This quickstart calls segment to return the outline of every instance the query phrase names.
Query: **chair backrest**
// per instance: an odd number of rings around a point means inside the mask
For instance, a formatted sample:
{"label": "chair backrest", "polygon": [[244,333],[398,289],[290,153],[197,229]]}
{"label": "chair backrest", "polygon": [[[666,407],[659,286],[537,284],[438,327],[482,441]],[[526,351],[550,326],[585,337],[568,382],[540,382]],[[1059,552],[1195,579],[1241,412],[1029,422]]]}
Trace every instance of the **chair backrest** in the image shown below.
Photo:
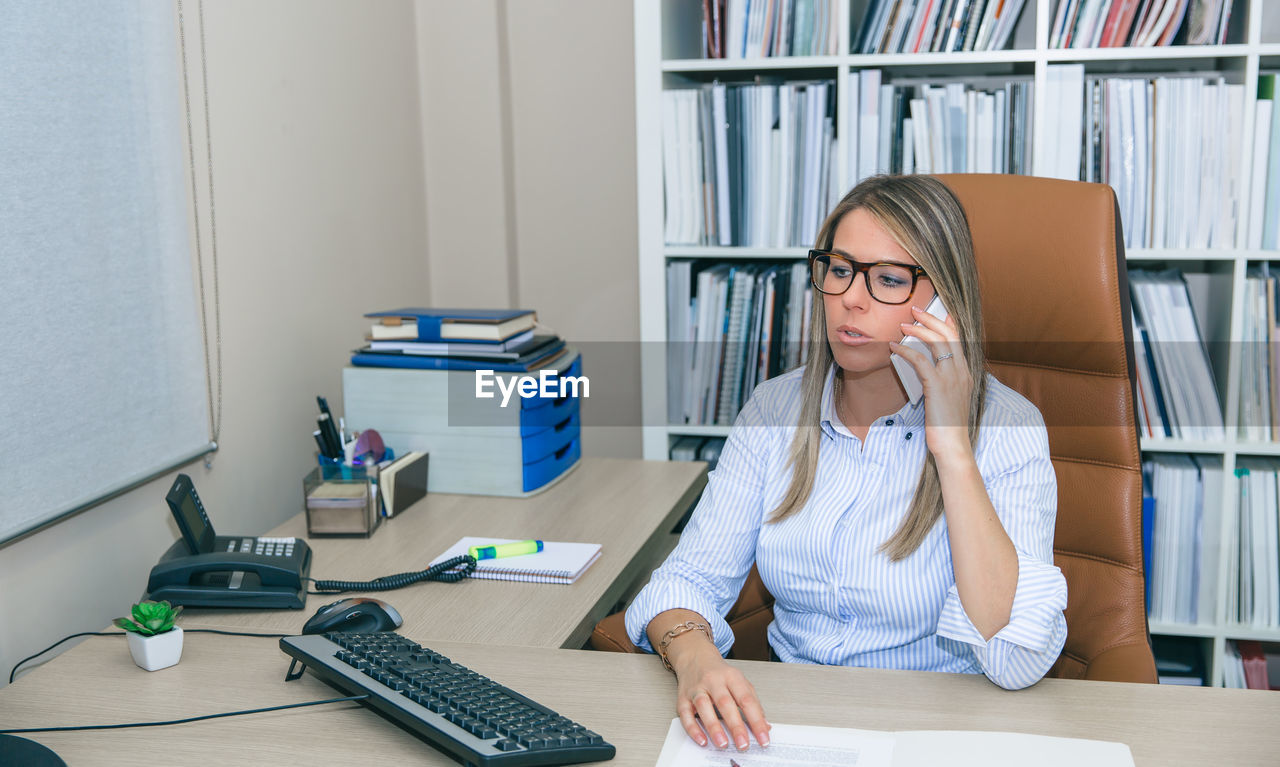
{"label": "chair backrest", "polygon": [[1141,531],[1141,463],[1134,404],[1134,368],[1129,297],[1121,227],[1115,195],[1110,186],[1015,175],[960,174],[939,176],[957,195],[965,209],[972,231],[981,285],[989,369],[998,379],[1030,399],[1044,415],[1059,488],[1054,561],[1068,579],[1067,638],[1062,655],[1049,674],[1056,677],[1097,678],[1099,674],[1131,681],[1157,681],[1146,622]]}
{"label": "chair backrest", "polygon": [[[964,174],[939,176],[959,197],[971,226],[981,286],[989,368],[996,377],[1031,400],[1044,415],[1059,489],[1054,559],[1068,581],[1067,638],[1063,652],[1048,676],[1155,683],[1156,673],[1147,630],[1141,538],[1141,467],[1136,419],[1129,298],[1122,235],[1115,196],[1110,186],[1013,175]],[[763,660],[769,658],[765,630],[772,617],[772,599],[753,568],[738,601],[726,616],[737,638],[731,657]],[[620,614],[601,620],[590,642],[597,649],[636,651],[625,638]]]}

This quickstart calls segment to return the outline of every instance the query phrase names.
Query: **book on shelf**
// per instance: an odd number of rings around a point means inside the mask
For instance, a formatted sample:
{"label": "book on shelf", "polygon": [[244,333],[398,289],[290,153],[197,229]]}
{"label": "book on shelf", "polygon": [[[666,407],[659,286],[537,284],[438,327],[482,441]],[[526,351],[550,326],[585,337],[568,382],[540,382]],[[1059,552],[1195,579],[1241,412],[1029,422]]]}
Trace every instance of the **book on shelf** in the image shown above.
{"label": "book on shelf", "polygon": [[1220,440],[1225,436],[1224,421],[1211,361],[1203,340],[1186,278],[1177,270],[1153,271],[1130,268],[1129,277],[1135,328],[1135,361],[1146,360],[1146,365],[1138,365],[1140,428],[1149,436],[1159,436],[1154,425],[1163,424],[1165,436],[1183,439]]}
{"label": "book on shelf", "polygon": [[1253,145],[1252,176],[1249,180],[1250,188],[1250,208],[1246,241],[1248,248],[1274,250],[1280,247],[1280,193],[1280,121],[1276,106],[1276,72],[1260,73],[1253,131]]}
{"label": "book on shelf", "polygon": [[735,59],[765,57],[831,55],[836,53],[836,0],[770,0],[766,2],[743,0],[702,0],[702,57]]}
{"label": "book on shelf", "polygon": [[[471,578],[541,583],[573,584],[600,556],[602,545],[588,543],[545,541],[542,551],[534,554],[479,560]],[[434,565],[454,557],[467,554],[471,546],[485,546],[518,542],[518,540],[465,536],[429,563]]]}
{"label": "book on shelf", "polygon": [[1227,640],[1223,662],[1224,686],[1228,688],[1263,690],[1280,690],[1280,655],[1268,654],[1264,645],[1257,640]]}
{"label": "book on shelf", "polygon": [[1198,45],[1224,44],[1227,40],[1233,0],[1058,0],[1051,15],[1049,46],[1053,48],[1141,47],[1166,46],[1177,44]]}
{"label": "book on shelf", "polygon": [[1241,439],[1249,441],[1269,442],[1279,435],[1277,405],[1276,353],[1277,331],[1276,299],[1277,279],[1271,275],[1268,264],[1248,266],[1241,302],[1243,306],[1243,335],[1240,351],[1238,434]]}
{"label": "book on shelf", "polygon": [[1238,640],[1234,642],[1241,662],[1241,671],[1247,688],[1257,690],[1269,690],[1273,689],[1268,667],[1268,659],[1261,642],[1254,640]]}
{"label": "book on shelf", "polygon": [[804,363],[808,335],[808,319],[812,303],[807,264],[801,262],[733,264],[680,260],[667,264],[669,321],[667,351],[668,421],[679,424],[730,424],[757,384]]}
{"label": "book on shelf", "polygon": [[365,314],[378,321],[372,326],[370,336],[375,340],[405,340],[434,343],[455,341],[500,343],[533,328],[536,322],[536,313],[528,310],[404,308]]}
{"label": "book on shelf", "polygon": [[1218,565],[1220,519],[1216,511],[1222,490],[1222,465],[1216,457],[1170,454],[1156,454],[1143,464],[1144,490],[1151,493],[1151,514],[1146,517],[1147,503],[1144,497],[1144,526],[1150,522],[1150,561],[1146,572],[1150,595],[1149,615],[1152,621],[1185,624],[1206,623],[1214,620],[1215,582]]}
{"label": "book on shelf", "polygon": [[1237,460],[1236,474],[1238,501],[1232,532],[1236,545],[1227,547],[1233,554],[1231,572],[1236,583],[1229,590],[1228,612],[1234,622],[1257,628],[1280,628],[1280,535],[1276,512],[1280,499],[1277,483],[1280,478],[1280,459],[1248,457]]}
{"label": "book on shelf", "polygon": [[827,81],[748,85],[729,85],[717,82],[694,88],[671,89],[663,91],[663,173],[666,207],[664,241],[668,244],[768,247],[806,246],[814,240],[827,210],[836,199],[836,174],[830,171],[835,158],[834,83]]}
{"label": "book on shelf", "polygon": [[896,78],[893,83],[885,82],[886,74],[876,68],[850,72],[847,89],[854,130],[848,155],[849,177],[855,181],[879,173],[936,173],[969,172],[1029,174],[1030,170],[1031,79],[1010,79],[983,89],[962,82],[934,83],[918,79]]}
{"label": "book on shelf", "polygon": [[852,49],[859,54],[885,54],[999,50],[1007,48],[1025,4],[1024,0],[870,0],[856,30]]}

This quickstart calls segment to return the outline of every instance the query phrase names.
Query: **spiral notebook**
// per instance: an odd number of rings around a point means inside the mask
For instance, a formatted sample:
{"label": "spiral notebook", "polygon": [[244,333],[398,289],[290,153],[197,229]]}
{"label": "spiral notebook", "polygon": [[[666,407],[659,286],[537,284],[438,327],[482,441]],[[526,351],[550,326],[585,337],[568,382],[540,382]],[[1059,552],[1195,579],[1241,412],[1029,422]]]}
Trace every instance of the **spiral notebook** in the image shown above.
{"label": "spiral notebook", "polygon": [[[544,541],[544,549],[540,553],[479,561],[472,577],[478,578],[527,582],[571,584],[600,556],[601,544]],[[467,553],[470,547],[516,542],[512,539],[504,539],[466,536],[460,540],[430,563],[434,564]]]}

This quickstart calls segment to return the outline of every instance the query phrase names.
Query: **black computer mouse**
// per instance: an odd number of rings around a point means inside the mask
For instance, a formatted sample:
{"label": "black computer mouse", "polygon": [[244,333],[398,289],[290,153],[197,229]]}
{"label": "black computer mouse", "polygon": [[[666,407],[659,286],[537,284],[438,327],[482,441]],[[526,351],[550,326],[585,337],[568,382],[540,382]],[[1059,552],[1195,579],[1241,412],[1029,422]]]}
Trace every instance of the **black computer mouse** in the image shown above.
{"label": "black computer mouse", "polygon": [[307,621],[302,630],[302,634],[316,634],[330,632],[372,632],[393,630],[401,626],[403,622],[401,615],[387,603],[374,598],[363,597],[342,599],[323,606]]}

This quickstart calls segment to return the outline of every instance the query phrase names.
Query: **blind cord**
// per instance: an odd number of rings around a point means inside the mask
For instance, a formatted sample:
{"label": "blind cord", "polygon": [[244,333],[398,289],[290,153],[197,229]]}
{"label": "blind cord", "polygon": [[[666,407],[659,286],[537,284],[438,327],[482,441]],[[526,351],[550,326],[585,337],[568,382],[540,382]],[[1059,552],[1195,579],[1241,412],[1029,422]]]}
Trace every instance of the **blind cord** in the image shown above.
{"label": "blind cord", "polygon": [[[219,441],[223,398],[220,307],[216,229],[216,208],[215,204],[211,124],[209,113],[208,76],[203,0],[197,0],[201,57],[201,63],[210,208],[210,226],[214,332],[215,336],[214,360],[211,365],[204,273],[204,265],[198,199],[188,73],[184,10],[183,0],[177,0],[184,100],[187,132],[189,168],[192,187],[192,204],[195,233],[196,262],[200,301],[200,315],[206,367],[206,390],[209,409],[211,439],[215,444]],[[212,370],[217,367],[217,388],[215,397]],[[206,468],[211,467],[212,453],[205,455]]]}

